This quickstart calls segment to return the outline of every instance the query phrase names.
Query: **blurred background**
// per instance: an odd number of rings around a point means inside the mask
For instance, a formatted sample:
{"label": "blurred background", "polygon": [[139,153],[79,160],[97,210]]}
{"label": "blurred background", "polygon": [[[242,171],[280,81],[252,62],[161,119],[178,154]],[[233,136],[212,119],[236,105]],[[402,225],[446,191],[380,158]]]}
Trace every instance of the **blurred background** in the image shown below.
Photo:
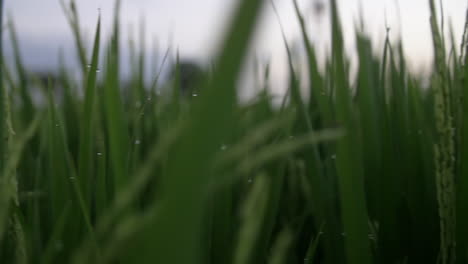
{"label": "blurred background", "polygon": [[[229,15],[237,0],[122,0],[121,18],[123,35],[123,40],[133,39],[137,44],[143,40],[146,54],[151,57],[149,63],[158,64],[166,51],[171,46],[169,60],[173,62],[177,49],[182,60],[188,60],[208,65],[216,52],[216,47],[224,27],[228,23]],[[405,51],[410,61],[410,70],[426,72],[432,59],[432,47],[429,23],[428,0],[338,0],[346,39],[346,47],[352,59],[354,48],[354,29],[358,23],[362,12],[365,25],[365,29],[371,36],[377,47],[383,45],[387,24],[390,31],[390,38],[395,41],[402,36]],[[78,70],[72,34],[61,7],[59,0],[6,0],[6,18],[15,24],[24,61],[33,72],[55,71],[59,64],[59,51],[62,51],[67,67]],[[271,63],[271,83],[274,91],[279,93],[287,80],[286,71],[286,56],[278,21],[270,4],[268,4],[258,30],[256,38],[249,57],[261,63]],[[307,20],[311,38],[316,45],[319,59],[324,58],[328,48],[329,38],[328,0],[300,0],[299,4]],[[105,38],[109,35],[113,14],[114,0],[78,0],[77,4],[81,27],[84,31],[89,51],[92,41],[92,37],[99,11],[102,15]],[[302,50],[297,21],[291,0],[274,0],[288,40],[296,54],[301,54]],[[446,34],[453,28],[457,43],[460,42],[464,24],[467,4],[467,0],[442,0],[445,17]],[[5,33],[5,55],[8,62],[12,60],[12,51],[7,31]],[[246,81],[241,95],[248,96],[254,93]],[[122,76],[126,76],[130,70],[130,63],[123,63]],[[245,72],[254,72],[254,60],[250,60]],[[123,45],[124,53],[128,53],[128,40]],[[149,78],[156,73],[149,72]],[[145,38],[139,37],[143,31]]]}

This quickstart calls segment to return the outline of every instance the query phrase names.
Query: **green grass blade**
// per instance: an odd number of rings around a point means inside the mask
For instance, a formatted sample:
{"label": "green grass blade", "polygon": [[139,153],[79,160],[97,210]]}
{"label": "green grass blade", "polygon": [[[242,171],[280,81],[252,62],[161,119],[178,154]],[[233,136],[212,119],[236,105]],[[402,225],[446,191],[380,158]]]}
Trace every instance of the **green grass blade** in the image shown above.
{"label": "green grass blade", "polygon": [[87,75],[85,90],[85,96],[81,121],[80,141],[78,167],[78,180],[79,184],[86,208],[91,208],[91,181],[94,174],[93,165],[94,156],[92,152],[94,148],[93,140],[94,132],[95,132],[94,125],[96,113],[96,109],[95,105],[97,73],[98,69],[101,23],[100,16],[98,19],[95,36],[92,58],[92,62]]}
{"label": "green grass blade", "polygon": [[297,0],[293,1],[296,16],[298,19],[300,27],[301,34],[307,57],[307,61],[309,84],[309,93],[310,91],[309,100],[309,111],[313,111],[315,107],[318,107],[319,112],[321,113],[324,120],[330,121],[331,119],[329,108],[326,98],[327,94],[327,90],[325,89],[323,79],[318,69],[318,64],[313,45],[311,43],[309,36],[307,32],[306,23],[304,18],[299,9],[298,5]]}
{"label": "green grass blade", "polygon": [[[236,100],[235,84],[250,40],[253,33],[262,2],[258,0],[245,0],[240,2],[223,43],[211,82],[194,104],[190,118],[184,125],[179,140],[168,155],[173,158],[168,160],[167,173],[161,180],[161,186],[163,190],[162,211],[150,229],[146,232],[144,242],[140,243],[139,252],[144,252],[144,258],[139,258],[139,263],[151,263],[156,257],[160,262],[183,263],[197,263],[201,260],[200,251],[204,245],[200,245],[201,224],[204,208],[204,187],[210,180],[208,171],[210,162],[219,150],[220,146],[234,124],[232,119],[234,107]],[[186,219],[192,219],[188,223]],[[179,165],[183,162],[184,166]]]}
{"label": "green grass blade", "polygon": [[264,175],[257,177],[250,193],[244,204],[242,215],[242,225],[239,232],[239,235],[233,262],[235,264],[243,264],[252,263],[252,257],[254,253],[255,245],[259,242],[258,240],[267,208],[268,200],[269,182]]}
{"label": "green grass blade", "polygon": [[79,17],[77,11],[75,0],[71,0],[68,8],[64,0],[60,0],[61,7],[71,28],[75,42],[78,54],[78,59],[80,63],[80,67],[82,71],[83,77],[87,77],[88,65],[86,55],[86,51],[79,22]]}
{"label": "green grass blade", "polygon": [[310,240],[310,242],[309,246],[307,250],[306,256],[304,259],[304,264],[312,264],[316,262],[314,261],[317,253],[317,249],[319,244],[320,238],[323,233],[323,230],[324,224],[322,224],[316,236]]}
{"label": "green grass blade", "polygon": [[[6,148],[5,143],[3,139],[5,134],[4,129],[6,125],[5,110],[5,102],[6,94],[4,86],[5,85],[3,72],[4,67],[3,56],[3,26],[0,29],[0,170],[2,172],[4,164],[4,160],[6,153]],[[0,0],[0,24],[3,25],[3,0]]]}
{"label": "green grass blade", "polygon": [[15,63],[15,69],[18,76],[19,85],[18,86],[22,102],[24,106],[22,113],[23,122],[26,123],[30,121],[33,117],[31,116],[35,109],[31,96],[30,92],[28,89],[29,81],[27,72],[22,61],[22,57],[20,53],[20,49],[15,26],[13,22],[9,22],[9,28],[10,36],[12,44]]}
{"label": "green grass blade", "polygon": [[60,133],[62,123],[59,120],[57,115],[55,101],[51,93],[52,87],[49,87],[48,98],[48,134],[49,136],[48,141],[49,145],[48,147],[50,159],[50,177],[44,181],[48,182],[49,192],[50,197],[51,195],[52,211],[51,215],[53,219],[57,219],[64,209],[66,201],[62,198],[68,193],[68,181],[67,176],[69,169],[67,165],[65,157],[62,152],[62,146],[60,145],[63,141],[61,137],[63,133]]}
{"label": "green grass blade", "polygon": [[339,123],[344,126],[346,135],[337,142],[337,149],[336,164],[337,168],[343,227],[346,234],[345,238],[346,260],[349,264],[367,264],[372,262],[369,240],[368,242],[368,229],[367,225],[368,221],[363,174],[363,168],[358,119],[356,118],[352,104],[351,92],[348,83],[348,76],[346,72],[344,53],[344,43],[338,13],[336,1],[332,0],[331,5],[332,43],[332,60],[334,83],[336,91],[336,104],[337,118]]}
{"label": "green grass blade", "polygon": [[120,48],[119,46],[120,32],[119,19],[120,1],[117,1],[116,4],[112,39],[110,45],[107,56],[107,66],[104,89],[104,97],[105,117],[107,129],[107,135],[109,142],[109,155],[111,167],[110,172],[112,175],[113,188],[112,192],[117,193],[123,189],[128,181],[128,157],[129,141],[128,128],[126,122],[126,116],[122,99],[120,93],[119,77],[120,61],[119,52]]}
{"label": "green grass blade", "polygon": [[448,85],[447,76],[445,46],[442,33],[438,23],[435,7],[434,0],[429,0],[431,15],[430,20],[432,35],[436,68],[435,79],[433,83],[433,90],[435,98],[435,110],[437,138],[434,147],[436,171],[437,195],[438,199],[440,223],[440,258],[441,263],[453,263],[456,258],[455,252],[456,248],[456,243],[455,239],[456,233],[456,217],[455,213],[456,194],[455,179],[454,175],[455,171],[455,150],[453,116],[452,110],[451,93]]}
{"label": "green grass blade", "polygon": [[286,229],[287,230],[284,230],[279,234],[272,251],[273,252],[271,258],[269,262],[269,264],[280,264],[287,263],[288,252],[289,248],[292,244],[293,236],[291,233],[291,231]]}
{"label": "green grass blade", "polygon": [[22,135],[12,141],[9,151],[10,155],[6,161],[5,165],[1,174],[2,176],[0,182],[0,202],[2,203],[0,207],[0,240],[2,240],[9,215],[8,213],[11,208],[13,203],[14,206],[18,206],[18,192],[17,185],[16,170],[21,159],[23,151],[27,144],[35,134],[39,126],[42,117],[39,113],[33,121]]}
{"label": "green grass blade", "polygon": [[69,218],[70,210],[70,203],[67,203],[64,208],[61,214],[58,218],[55,226],[50,238],[45,247],[44,253],[41,257],[40,263],[43,264],[53,263],[53,259],[57,254],[57,245],[60,245],[62,236],[65,229],[66,223]]}
{"label": "green grass blade", "polygon": [[[467,223],[468,221],[468,196],[468,164],[466,161],[468,158],[468,87],[467,83],[468,77],[468,57],[465,51],[466,39],[463,39],[462,48],[462,53],[466,57],[462,58],[463,65],[462,69],[463,79],[461,91],[462,96],[461,105],[461,112],[462,118],[461,122],[460,135],[461,141],[459,157],[460,161],[460,168],[456,193],[457,197],[456,220],[459,224],[457,228],[457,239],[456,243],[457,247],[457,263],[466,263],[468,260],[468,225],[461,223]],[[468,12],[465,28],[465,35],[468,28]]]}

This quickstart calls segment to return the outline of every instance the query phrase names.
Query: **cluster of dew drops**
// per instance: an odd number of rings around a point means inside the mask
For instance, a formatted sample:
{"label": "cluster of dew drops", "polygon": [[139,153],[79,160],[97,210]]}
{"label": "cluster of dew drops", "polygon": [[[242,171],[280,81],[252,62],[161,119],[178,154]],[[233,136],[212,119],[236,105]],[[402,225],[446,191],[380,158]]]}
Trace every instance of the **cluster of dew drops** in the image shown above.
{"label": "cluster of dew drops", "polygon": [[[96,70],[96,73],[100,73],[100,69],[98,67]],[[89,64],[87,66],[88,69],[91,69],[91,66],[93,65]]]}

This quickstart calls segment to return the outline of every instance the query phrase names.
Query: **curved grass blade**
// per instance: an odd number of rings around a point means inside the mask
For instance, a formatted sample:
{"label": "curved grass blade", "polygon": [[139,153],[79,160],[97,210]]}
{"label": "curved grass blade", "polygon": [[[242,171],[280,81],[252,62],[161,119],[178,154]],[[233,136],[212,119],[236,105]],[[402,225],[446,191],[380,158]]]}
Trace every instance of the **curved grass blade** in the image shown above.
{"label": "curved grass blade", "polygon": [[300,27],[303,43],[304,44],[307,57],[307,61],[309,84],[309,90],[310,94],[309,99],[309,111],[313,111],[314,107],[318,107],[319,112],[322,114],[322,119],[330,121],[331,119],[331,113],[330,113],[326,98],[327,92],[325,88],[323,79],[318,69],[318,65],[316,56],[314,48],[312,44],[308,35],[304,17],[301,13],[298,5],[297,0],[293,0],[294,7],[297,19],[298,19]]}
{"label": "curved grass blade", "polygon": [[245,0],[240,2],[234,15],[234,19],[228,30],[221,49],[211,83],[207,86],[203,93],[194,104],[189,119],[184,120],[183,130],[178,141],[168,155],[171,157],[168,161],[166,174],[161,178],[162,197],[161,214],[156,217],[154,222],[146,231],[135,249],[135,255],[140,263],[152,263],[156,258],[162,263],[200,263],[201,259],[200,249],[204,246],[200,240],[205,205],[204,192],[207,185],[211,180],[208,171],[211,161],[219,150],[220,146],[234,124],[232,118],[236,101],[236,95],[235,86],[247,48],[251,38],[263,1],[259,0]]}
{"label": "curved grass blade", "polygon": [[76,46],[78,53],[78,58],[80,65],[82,71],[83,77],[86,77],[88,69],[88,65],[86,57],[86,50],[81,32],[82,32],[80,26],[79,21],[79,17],[77,11],[75,0],[70,1],[69,7],[65,4],[64,0],[59,0],[63,11],[65,13],[66,19],[70,26],[73,34]]}
{"label": "curved grass blade", "polygon": [[28,90],[29,81],[28,80],[28,76],[22,60],[22,56],[21,55],[15,26],[11,20],[9,24],[10,37],[12,42],[14,57],[15,65],[15,69],[18,76],[19,85],[18,86],[21,99],[24,106],[21,112],[23,122],[27,123],[32,120],[35,108],[32,100],[30,92]]}
{"label": "curved grass blade", "polygon": [[10,154],[1,173],[0,184],[0,242],[4,234],[6,222],[10,215],[8,213],[11,208],[12,202],[17,206],[18,204],[18,193],[17,186],[16,171],[25,147],[35,134],[43,115],[38,114],[23,134],[11,142],[11,147],[9,150]]}

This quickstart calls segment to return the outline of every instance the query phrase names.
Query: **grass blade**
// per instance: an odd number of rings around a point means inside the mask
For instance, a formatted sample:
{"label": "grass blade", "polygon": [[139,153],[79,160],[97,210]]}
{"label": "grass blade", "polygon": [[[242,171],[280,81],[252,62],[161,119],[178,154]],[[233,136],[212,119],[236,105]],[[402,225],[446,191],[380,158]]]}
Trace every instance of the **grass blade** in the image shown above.
{"label": "grass blade", "polygon": [[344,126],[346,135],[337,142],[337,149],[336,164],[337,168],[343,227],[346,234],[345,240],[346,258],[348,264],[368,264],[372,261],[369,241],[368,240],[368,220],[365,196],[363,173],[363,167],[360,145],[360,129],[352,105],[351,93],[348,83],[348,77],[346,73],[343,38],[338,13],[336,1],[332,0],[331,5],[332,41],[332,60],[334,83],[336,91],[336,107],[338,122]]}
{"label": "grass blade", "polygon": [[97,77],[99,54],[99,50],[101,25],[100,18],[98,19],[95,36],[92,58],[92,62],[88,72],[85,90],[85,96],[81,121],[80,142],[78,168],[78,181],[80,186],[81,192],[83,195],[86,211],[91,207],[91,186],[90,186],[93,173],[93,157],[92,152],[94,147],[93,140],[94,132],[95,110],[96,85]]}

